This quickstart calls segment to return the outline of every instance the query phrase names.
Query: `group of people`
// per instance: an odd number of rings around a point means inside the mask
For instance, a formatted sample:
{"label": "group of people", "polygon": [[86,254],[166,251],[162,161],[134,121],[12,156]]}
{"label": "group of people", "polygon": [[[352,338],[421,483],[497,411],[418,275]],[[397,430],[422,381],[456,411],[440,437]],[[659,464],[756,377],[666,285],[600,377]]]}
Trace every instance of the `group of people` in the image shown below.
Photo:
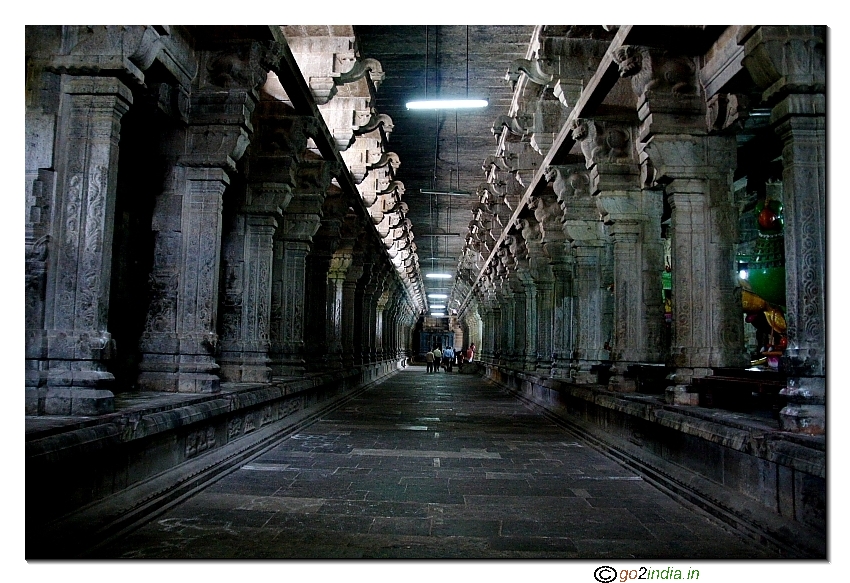
{"label": "group of people", "polygon": [[458,366],[459,370],[462,370],[463,364],[467,362],[472,362],[475,350],[475,345],[473,342],[467,349],[456,351],[451,347],[447,346],[444,350],[439,344],[430,352],[425,354],[427,373],[437,372],[441,366],[445,372],[452,372],[455,362]]}

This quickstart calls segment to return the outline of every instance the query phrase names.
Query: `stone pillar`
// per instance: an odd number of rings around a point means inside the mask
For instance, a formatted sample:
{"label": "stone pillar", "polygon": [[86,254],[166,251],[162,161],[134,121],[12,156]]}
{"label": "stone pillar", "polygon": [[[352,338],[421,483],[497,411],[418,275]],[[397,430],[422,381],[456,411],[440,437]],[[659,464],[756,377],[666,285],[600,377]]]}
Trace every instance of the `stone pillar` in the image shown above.
{"label": "stone pillar", "polygon": [[780,425],[785,430],[819,435],[825,431],[826,321],[825,283],[826,255],[825,225],[826,219],[825,150],[826,146],[825,93],[826,27],[802,25],[798,26],[780,26],[742,27],[738,41],[745,46],[744,65],[763,92],[763,101],[772,107],[771,122],[782,143],[786,278],[786,316],[788,346],[781,360],[781,367],[788,375],[788,386],[782,392],[790,402],[780,413]]}
{"label": "stone pillar", "polygon": [[561,312],[565,318],[569,314],[573,329],[560,336],[564,351],[571,350],[571,377],[578,383],[597,383],[597,375],[590,368],[609,358],[609,348],[605,346],[611,331],[611,322],[607,315],[606,295],[610,296],[605,277],[610,268],[606,265],[608,241],[604,234],[595,199],[591,195],[591,179],[584,163],[564,166],[553,166],[547,169],[546,179],[552,182],[552,186],[563,214],[562,231],[566,240],[562,262],[559,258],[562,252],[556,241],[550,250],[550,256],[556,258],[553,265],[561,274],[563,293],[570,292],[571,296],[563,296]]}
{"label": "stone pillar", "polygon": [[[175,191],[167,191],[160,195],[154,217],[155,251],[151,278],[152,298],[140,344],[141,354],[139,386],[146,390],[174,392],[217,392],[219,388],[218,365],[214,360],[217,346],[216,322],[221,235],[222,194],[231,180],[222,168],[177,168],[176,170]],[[175,213],[173,205],[179,205]]]}
{"label": "stone pillar", "polygon": [[[315,119],[291,115],[291,110],[281,101],[265,98],[258,105],[254,120],[257,131],[246,166],[247,182],[244,195],[224,242],[224,269],[225,273],[220,364],[222,379],[239,382],[268,382],[271,378],[270,355],[272,334],[275,242],[275,237],[283,222],[283,213],[291,200],[295,177],[306,150],[308,136],[316,132]],[[279,312],[274,316],[277,329],[274,338],[279,338]],[[269,92],[272,82],[270,77],[263,89]],[[278,307],[280,297],[278,293],[274,299]]]}
{"label": "stone pillar", "polygon": [[96,415],[113,411],[112,374],[106,371],[105,361],[110,355],[111,338],[107,326],[111,265],[111,248],[117,178],[118,144],[121,120],[132,102],[132,93],[122,82],[110,77],[63,76],[61,83],[60,111],[54,160],[56,185],[49,236],[43,238],[30,257],[28,280],[44,284],[44,298],[33,298],[34,289],[28,296],[28,326],[41,321],[44,327],[28,328],[26,340],[26,410],[29,414]]}
{"label": "stone pillar", "polygon": [[[671,206],[673,336],[670,360],[677,369],[673,379],[677,385],[669,390],[674,400],[685,395],[685,388],[692,378],[710,375],[711,368],[745,365],[740,297],[736,290],[734,247],[737,240],[737,214],[732,193],[732,177],[736,162],[736,141],[734,136],[707,136],[705,103],[693,57],[640,47],[622,47],[615,56],[622,76],[631,77],[633,91],[638,98],[639,136],[637,143],[643,184],[651,188],[665,187]],[[687,397],[680,402],[692,402]]]}
{"label": "stone pillar", "polygon": [[573,366],[574,370],[573,377],[576,383],[597,383],[597,376],[590,368],[609,358],[609,350],[606,346],[608,332],[603,312],[605,308],[603,294],[610,293],[604,283],[602,275],[605,252],[603,241],[599,240],[574,241],[575,266],[575,308],[574,312],[576,332],[576,337]]}
{"label": "stone pillar", "polygon": [[671,207],[673,334],[671,353],[672,364],[677,367],[676,385],[686,385],[692,378],[709,375],[712,367],[736,367],[746,365],[742,339],[743,330],[740,297],[736,290],[734,251],[737,235],[737,212],[733,200],[731,181],[735,160],[735,137],[655,136],[645,148],[658,173],[673,180],[667,187]]}
{"label": "stone pillar", "polygon": [[258,214],[248,214],[236,216],[236,227],[225,245],[224,271],[225,275],[222,315],[222,334],[220,363],[222,380],[236,382],[268,382],[271,378],[271,369],[269,365],[269,336],[270,332],[272,263],[274,248],[274,238],[277,222],[273,216]]}
{"label": "stone pillar", "polygon": [[345,274],[345,278],[342,283],[342,314],[341,325],[342,363],[344,368],[348,369],[353,368],[356,362],[356,316],[357,308],[356,297],[357,283],[364,271],[362,253],[353,255],[352,263]]}
{"label": "stone pillar", "polygon": [[612,244],[613,298],[613,332],[611,358],[614,362],[609,388],[620,391],[635,391],[634,380],[625,376],[629,363],[661,361],[661,331],[663,314],[661,310],[661,275],[663,268],[661,249],[661,230],[662,196],[657,193],[640,190],[638,157],[635,147],[635,131],[631,125],[609,121],[576,120],[572,136],[579,142],[589,169],[589,188]]}
{"label": "stone pillar", "polygon": [[573,331],[574,325],[573,302],[574,298],[573,283],[573,264],[571,256],[562,255],[552,263],[552,269],[554,282],[552,291],[554,308],[552,319],[553,332],[552,343],[552,357],[551,376],[557,378],[570,377],[570,366],[574,349]]}
{"label": "stone pillar", "polygon": [[390,299],[390,291],[385,288],[383,292],[377,299],[375,308],[374,343],[374,362],[379,362],[385,359],[385,339],[384,335],[385,329],[384,314],[387,305]]}
{"label": "stone pillar", "polygon": [[347,276],[347,272],[352,264],[353,256],[350,252],[337,250],[332,258],[328,274],[328,294],[327,319],[328,365],[332,368],[338,368],[342,366],[343,354],[343,315],[345,310],[344,293],[344,288]]}
{"label": "stone pillar", "polygon": [[629,363],[658,362],[664,360],[661,351],[663,317],[661,283],[663,255],[660,237],[660,213],[650,215],[647,221],[619,220],[605,227],[613,242],[614,296],[614,327],[612,359],[615,363],[610,384],[611,390],[635,391],[634,379],[623,376]]}
{"label": "stone pillar", "polygon": [[[332,310],[336,307],[333,296],[337,291],[332,288],[329,276],[333,255],[338,239],[327,232],[326,220],[323,220],[319,232],[313,239],[312,249],[306,260],[305,293],[305,340],[303,357],[308,371],[323,371],[328,365],[327,358],[329,351],[330,338],[329,332],[334,326],[332,319],[334,315]],[[338,225],[335,230],[338,235]]]}
{"label": "stone pillar", "polygon": [[494,351],[494,328],[495,324],[493,307],[487,300],[486,296],[481,299],[480,306],[483,313],[482,322],[482,335],[480,343],[478,358],[487,362],[492,362]]}
{"label": "stone pillar", "polygon": [[171,179],[157,199],[152,228],[155,233],[154,261],[151,278],[152,297],[140,345],[139,386],[146,390],[177,392],[218,392],[220,382],[215,358],[219,340],[216,335],[222,226],[222,196],[230,181],[229,173],[236,174],[236,163],[246,151],[253,130],[250,119],[259,98],[258,90],[279,60],[278,45],[246,41],[227,45],[226,50],[200,53],[199,72],[194,82],[184,148],[178,159]]}
{"label": "stone pillar", "polygon": [[304,346],[306,258],[311,249],[313,237],[320,227],[322,197],[317,194],[304,194],[295,195],[285,211],[279,230],[276,235],[272,279],[271,347],[270,351],[272,372],[273,376],[288,377],[303,374],[305,369],[302,351]]}

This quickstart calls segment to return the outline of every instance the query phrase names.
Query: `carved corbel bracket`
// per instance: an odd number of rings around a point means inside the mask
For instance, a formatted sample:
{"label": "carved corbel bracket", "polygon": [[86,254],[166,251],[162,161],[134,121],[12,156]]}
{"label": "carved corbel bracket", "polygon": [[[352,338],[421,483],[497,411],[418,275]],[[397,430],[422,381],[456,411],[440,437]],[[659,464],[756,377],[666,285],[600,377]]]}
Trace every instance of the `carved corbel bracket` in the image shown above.
{"label": "carved corbel bracket", "polygon": [[250,142],[248,131],[241,126],[229,125],[199,125],[190,127],[188,132],[187,149],[188,154],[181,156],[178,160],[179,165],[187,167],[217,167],[236,172],[236,162],[242,157]]}
{"label": "carved corbel bracket", "polygon": [[698,91],[698,87],[695,64],[691,58],[683,55],[675,55],[666,51],[632,46],[622,46],[614,53],[614,60],[617,62],[621,78],[632,77],[633,92],[639,97],[644,96],[648,91],[661,94],[665,93],[677,98],[683,98],[695,95]]}
{"label": "carved corbel bracket", "polygon": [[562,232],[563,211],[560,206],[558,197],[545,191],[541,193],[532,193],[529,200],[528,208],[533,211],[536,222],[540,225],[542,235],[549,239],[556,237]]}
{"label": "carved corbel bracket", "polygon": [[507,115],[500,115],[495,121],[492,128],[492,132],[498,141],[500,137],[506,128],[509,133],[509,138],[511,135],[515,139],[520,139],[525,137],[529,134],[528,126],[528,120],[521,120],[517,117],[511,117]]}
{"label": "carved corbel bracket", "polygon": [[631,196],[623,194],[609,194],[603,193],[596,197],[596,204],[603,224],[608,225],[612,225],[616,222],[624,220],[640,220],[644,215],[639,203]]}
{"label": "carved corbel bracket", "polygon": [[379,160],[372,164],[367,165],[367,171],[370,171],[388,166],[389,165],[393,173],[400,167],[400,158],[395,152],[384,152],[381,156]]}
{"label": "carved corbel bracket", "polygon": [[748,110],[749,100],[748,96],[737,94],[717,94],[708,100],[706,107],[706,122],[709,132],[720,133],[730,130],[734,132],[742,129],[749,116]]}
{"label": "carved corbel bracket", "polygon": [[379,128],[381,128],[387,140],[395,127],[390,116],[382,113],[378,114],[373,111],[373,112],[370,118],[365,124],[354,129],[354,135],[359,136],[373,131]]}
{"label": "carved corbel bracket", "polygon": [[246,190],[245,203],[242,205],[241,212],[247,213],[258,214],[281,215],[292,199],[292,191],[290,185],[278,183],[251,182]]}
{"label": "carved corbel bracket", "polygon": [[789,93],[824,93],[826,89],[826,27],[819,25],[791,25],[789,26],[772,26],[742,27],[738,43],[745,46],[745,54],[742,63],[749,73],[752,79],[763,92],[763,100],[771,105]]}
{"label": "carved corbel bracket", "polygon": [[202,59],[202,75],[199,84],[201,90],[219,89],[232,90],[241,90],[255,93],[268,79],[268,72],[271,70],[276,72],[280,70],[280,62],[284,50],[277,42],[240,41],[224,42],[225,48],[221,50],[215,50],[205,53]]}
{"label": "carved corbel bracket", "polygon": [[405,194],[405,186],[401,181],[397,180],[392,180],[386,188],[377,193],[377,196],[382,197],[391,197],[399,199]]}
{"label": "carved corbel bracket", "polygon": [[510,82],[512,90],[515,88],[521,74],[525,73],[530,81],[540,86],[546,86],[552,84],[555,79],[555,75],[545,69],[547,69],[542,59],[516,59],[511,64],[505,76],[505,80]]}
{"label": "carved corbel bracket", "polygon": [[575,141],[580,143],[580,147],[585,158],[587,168],[602,162],[623,164],[636,162],[636,155],[631,128],[617,124],[578,118],[572,122],[572,136]]}
{"label": "carved corbel bracket", "polygon": [[297,166],[295,174],[295,184],[293,188],[293,192],[298,193],[314,193],[323,195],[327,192],[332,180],[342,169],[341,165],[335,161],[317,160],[304,160]]}
{"label": "carved corbel bracket", "polygon": [[551,184],[559,205],[564,212],[576,199],[583,198],[588,198],[591,196],[590,187],[590,178],[586,170],[582,167],[578,165],[561,166],[555,165],[550,165],[547,169],[544,175],[545,180]]}
{"label": "carved corbel bracket", "polygon": [[[54,56],[47,67],[48,71],[61,74],[78,75],[114,75],[135,85],[143,85],[145,81],[144,73],[167,47],[168,31],[160,26],[62,26],[63,43],[67,47],[63,54]],[[191,64],[177,64],[183,61],[195,62],[193,58],[179,59],[171,57],[167,59],[167,66],[175,75],[179,82],[187,88],[196,71],[190,70]]]}
{"label": "carved corbel bracket", "polygon": [[481,167],[485,174],[489,176],[491,168],[495,167],[504,172],[510,172],[511,168],[506,161],[504,155],[488,155]]}
{"label": "carved corbel bracket", "polygon": [[373,57],[355,61],[353,66],[348,72],[340,74],[335,80],[335,85],[342,85],[352,83],[364,77],[367,73],[377,89],[385,77],[381,63]]}

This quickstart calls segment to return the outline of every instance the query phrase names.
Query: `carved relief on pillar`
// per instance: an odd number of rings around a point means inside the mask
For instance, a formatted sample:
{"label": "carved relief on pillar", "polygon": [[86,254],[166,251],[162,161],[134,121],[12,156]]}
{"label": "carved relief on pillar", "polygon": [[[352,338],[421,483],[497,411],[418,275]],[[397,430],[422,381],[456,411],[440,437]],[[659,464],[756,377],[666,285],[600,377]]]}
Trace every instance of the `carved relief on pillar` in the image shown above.
{"label": "carved relief on pillar", "polygon": [[[236,163],[246,151],[253,129],[251,117],[259,98],[258,88],[267,81],[269,71],[279,67],[283,47],[275,43],[244,40],[222,43],[212,50],[201,53],[199,70],[191,96],[191,105],[184,152],[180,155],[169,186],[159,197],[154,215],[155,253],[151,278],[154,291],[140,345],[142,356],[139,385],[149,390],[189,392],[215,392],[219,390],[218,365],[215,360],[219,344],[217,321],[222,223],[222,196],[230,181],[228,174],[236,172]],[[276,190],[285,199],[285,189],[272,188],[265,192],[259,187],[251,196],[274,197]]]}
{"label": "carved relief on pillar", "polygon": [[825,433],[826,319],[825,287],[826,159],[826,26],[793,25],[741,27],[738,42],[746,47],[743,64],[761,90],[763,103],[772,107],[771,120],[782,144],[785,233],[786,301],[785,312],[788,342],[780,366],[788,375],[788,385],[781,393],[788,398],[788,404],[780,413],[780,426],[785,430],[813,434]]}
{"label": "carved relief on pillar", "polygon": [[680,369],[681,382],[690,381],[690,375],[705,376],[708,367],[744,365],[740,296],[736,288],[734,249],[737,238],[738,213],[733,200],[730,175],[736,163],[734,137],[665,136],[656,134],[645,148],[666,189],[672,208],[671,226],[672,244],[673,361]]}
{"label": "carved relief on pillar", "polygon": [[[113,396],[110,391],[114,376],[106,370],[105,361],[109,358],[112,340],[107,328],[112,257],[112,218],[114,214],[118,166],[118,144],[122,118],[132,103],[131,91],[119,79],[107,77],[64,77],[60,90],[65,95],[59,117],[54,155],[55,175],[49,171],[42,171],[34,184],[27,247],[27,371],[27,387],[46,387],[46,391],[26,391],[26,409],[29,414],[99,414],[113,411]],[[43,200],[46,194],[53,200]]]}

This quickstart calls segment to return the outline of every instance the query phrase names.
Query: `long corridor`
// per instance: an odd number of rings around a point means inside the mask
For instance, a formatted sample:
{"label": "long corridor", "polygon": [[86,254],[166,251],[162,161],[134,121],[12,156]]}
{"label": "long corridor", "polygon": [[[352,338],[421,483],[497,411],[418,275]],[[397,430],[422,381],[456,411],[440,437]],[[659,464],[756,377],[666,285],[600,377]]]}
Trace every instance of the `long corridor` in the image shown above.
{"label": "long corridor", "polygon": [[765,549],[708,519],[701,511],[683,506],[623,466],[580,441],[503,390],[473,375],[441,372],[427,375],[422,367],[411,367],[368,389],[248,463],[128,535],[96,551],[99,558],[685,558],[773,558]]}

